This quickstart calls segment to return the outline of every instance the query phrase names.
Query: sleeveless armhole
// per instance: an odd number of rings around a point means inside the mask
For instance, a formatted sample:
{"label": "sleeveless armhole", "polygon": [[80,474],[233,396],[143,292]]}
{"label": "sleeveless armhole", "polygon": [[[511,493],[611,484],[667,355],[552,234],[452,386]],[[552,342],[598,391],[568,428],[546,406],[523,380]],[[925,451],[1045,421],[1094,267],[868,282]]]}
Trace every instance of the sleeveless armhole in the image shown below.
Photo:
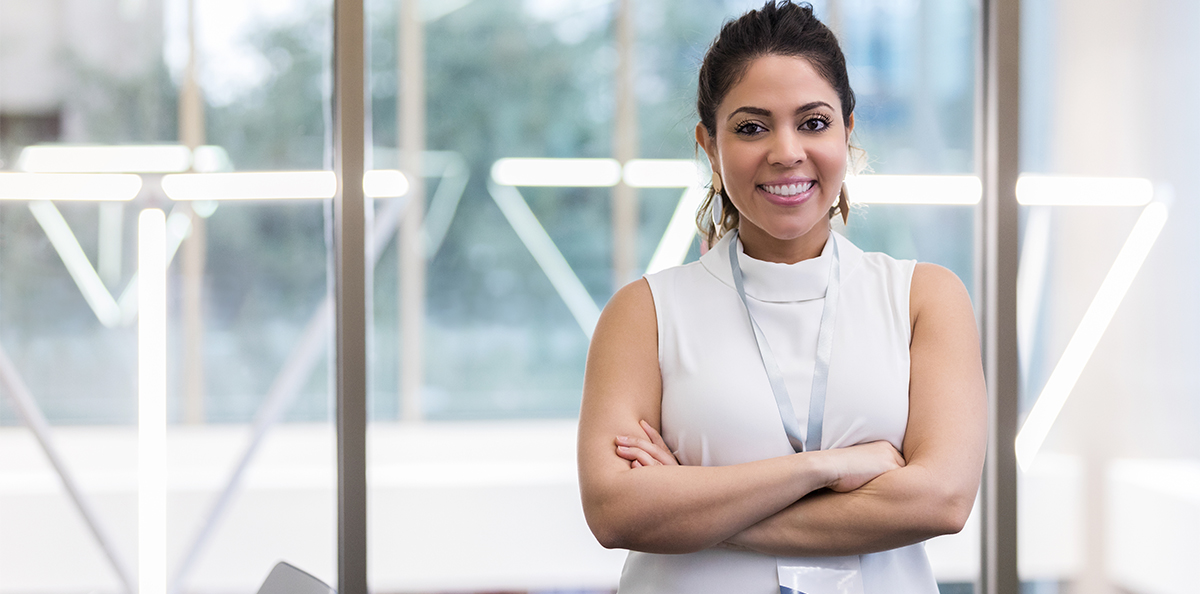
{"label": "sleeveless armhole", "polygon": [[897,262],[906,276],[901,295],[903,296],[903,303],[902,310],[907,315],[906,333],[906,343],[911,349],[911,344],[915,322],[915,318],[912,311],[911,297],[912,283],[915,272],[915,268],[918,263],[916,260],[898,260]]}
{"label": "sleeveless armhole", "polygon": [[660,374],[663,367],[664,323],[661,313],[663,311],[662,304],[662,299],[660,295],[660,288],[656,288],[656,284],[662,273],[642,275],[651,293],[652,301],[652,305],[656,321],[656,351],[660,370]]}

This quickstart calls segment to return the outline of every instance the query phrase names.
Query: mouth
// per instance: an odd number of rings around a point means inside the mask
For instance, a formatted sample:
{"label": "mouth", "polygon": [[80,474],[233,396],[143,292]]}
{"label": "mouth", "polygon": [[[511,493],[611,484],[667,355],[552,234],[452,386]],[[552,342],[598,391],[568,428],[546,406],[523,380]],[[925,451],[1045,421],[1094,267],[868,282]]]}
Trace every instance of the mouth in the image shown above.
{"label": "mouth", "polygon": [[800,203],[806,200],[811,196],[816,185],[815,180],[807,180],[809,181],[784,184],[762,184],[757,187],[763,191],[772,202],[788,205],[792,205]]}

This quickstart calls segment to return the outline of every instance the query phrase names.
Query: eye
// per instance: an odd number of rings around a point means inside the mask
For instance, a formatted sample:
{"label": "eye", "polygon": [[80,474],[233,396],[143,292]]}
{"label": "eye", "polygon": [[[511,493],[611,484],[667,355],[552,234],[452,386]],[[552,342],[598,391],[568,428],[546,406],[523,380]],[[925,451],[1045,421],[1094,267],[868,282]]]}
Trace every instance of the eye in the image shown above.
{"label": "eye", "polygon": [[801,123],[800,130],[810,132],[819,132],[827,129],[830,125],[829,119],[824,116],[818,115],[810,118]]}
{"label": "eye", "polygon": [[736,125],[734,129],[736,134],[747,136],[751,136],[759,134],[766,131],[765,127],[758,123],[750,120],[746,120]]}

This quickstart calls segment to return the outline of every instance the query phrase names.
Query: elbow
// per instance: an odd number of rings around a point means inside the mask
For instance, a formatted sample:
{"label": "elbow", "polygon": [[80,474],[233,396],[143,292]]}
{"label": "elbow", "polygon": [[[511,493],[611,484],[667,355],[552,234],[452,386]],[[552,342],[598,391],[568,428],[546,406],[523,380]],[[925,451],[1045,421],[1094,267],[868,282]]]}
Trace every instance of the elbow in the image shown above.
{"label": "elbow", "polygon": [[589,501],[588,497],[584,497],[584,514],[586,522],[593,535],[601,546],[607,549],[630,549],[630,531],[624,527],[620,511],[597,501]]}
{"label": "elbow", "polygon": [[971,514],[975,501],[976,491],[972,489],[969,493],[964,490],[953,490],[942,494],[939,500],[931,522],[934,536],[959,533],[963,530]]}
{"label": "elbow", "polygon": [[607,522],[595,517],[596,514],[584,514],[590,530],[597,541],[601,546],[607,549],[625,549],[629,548],[629,539],[623,532],[615,527],[612,522]]}

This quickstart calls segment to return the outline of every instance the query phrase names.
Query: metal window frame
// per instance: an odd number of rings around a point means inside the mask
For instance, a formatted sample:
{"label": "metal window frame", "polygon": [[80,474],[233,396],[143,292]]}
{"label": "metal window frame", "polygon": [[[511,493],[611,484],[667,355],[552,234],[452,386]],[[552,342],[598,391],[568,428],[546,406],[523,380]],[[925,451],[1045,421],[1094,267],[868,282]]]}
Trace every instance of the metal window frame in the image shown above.
{"label": "metal window frame", "polygon": [[982,346],[989,399],[988,430],[988,449],[982,485],[982,508],[980,594],[1020,594],[1017,552],[1017,470],[1014,443],[1018,427],[1019,379],[1016,306],[1019,247],[1019,213],[1016,193],[1019,159],[1020,0],[980,0],[978,61],[977,65],[976,157],[984,191],[983,204],[979,212],[976,255],[981,304],[979,309]]}
{"label": "metal window frame", "polygon": [[334,0],[334,98],[334,168],[338,181],[338,190],[334,200],[334,287],[336,363],[337,499],[337,590],[342,594],[367,594],[366,392],[367,388],[367,330],[366,203],[361,182],[365,166],[365,20],[363,0]]}

